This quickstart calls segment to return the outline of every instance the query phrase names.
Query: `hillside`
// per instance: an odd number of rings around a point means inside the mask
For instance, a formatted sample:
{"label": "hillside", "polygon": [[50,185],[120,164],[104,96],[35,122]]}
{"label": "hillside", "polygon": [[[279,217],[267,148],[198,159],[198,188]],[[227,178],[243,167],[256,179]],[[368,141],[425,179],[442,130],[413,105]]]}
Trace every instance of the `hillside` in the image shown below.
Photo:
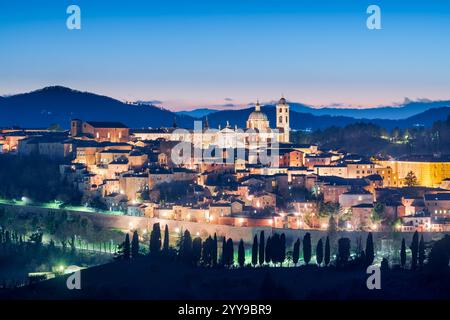
{"label": "hillside", "polygon": [[126,104],[120,101],[108,97],[86,92],[82,92],[59,86],[54,86],[27,93],[10,96],[0,99],[0,126],[45,127],[55,123],[59,124],[63,127],[68,128],[71,119],[77,118],[94,121],[120,121],[132,127],[145,127],[172,126],[175,117],[179,126],[190,126],[193,120],[190,116],[177,115],[169,111],[153,106],[147,105],[139,106]]}

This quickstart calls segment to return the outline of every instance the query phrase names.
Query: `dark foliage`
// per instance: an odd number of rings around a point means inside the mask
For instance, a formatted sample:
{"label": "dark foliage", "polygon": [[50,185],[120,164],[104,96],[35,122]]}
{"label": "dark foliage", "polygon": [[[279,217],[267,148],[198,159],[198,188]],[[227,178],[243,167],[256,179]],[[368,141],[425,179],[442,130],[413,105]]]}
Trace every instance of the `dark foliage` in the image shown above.
{"label": "dark foliage", "polygon": [[311,237],[310,233],[306,233],[303,240],[303,257],[305,264],[309,264],[309,263],[311,259],[312,252]]}

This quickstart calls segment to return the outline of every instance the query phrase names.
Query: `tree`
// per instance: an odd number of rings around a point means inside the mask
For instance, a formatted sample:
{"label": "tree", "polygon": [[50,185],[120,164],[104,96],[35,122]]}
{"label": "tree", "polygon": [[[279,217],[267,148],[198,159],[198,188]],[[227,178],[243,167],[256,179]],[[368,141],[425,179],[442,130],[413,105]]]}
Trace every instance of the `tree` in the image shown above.
{"label": "tree", "polygon": [[295,243],[294,244],[293,250],[293,254],[292,256],[294,265],[297,266],[298,260],[299,262],[300,252],[300,239],[297,239]]}
{"label": "tree", "polygon": [[270,239],[270,248],[269,253],[270,251],[269,257],[270,255],[270,260],[275,264],[280,262],[280,236],[276,233],[274,233],[272,237]]}
{"label": "tree", "polygon": [[373,236],[371,232],[369,232],[368,237],[367,235],[365,254],[365,262],[366,266],[371,266],[374,260],[374,251]]}
{"label": "tree", "polygon": [[404,179],[404,184],[408,187],[413,187],[418,185],[418,181],[416,176],[414,172],[413,171],[409,171],[407,175]]}
{"label": "tree", "polygon": [[245,263],[245,252],[244,243],[242,239],[241,239],[239,243],[238,252],[238,263],[240,267],[243,267]]}
{"label": "tree", "polygon": [[202,257],[201,259],[203,264],[207,266],[211,266],[212,264],[212,249],[214,240],[213,240],[210,235],[203,243],[202,253]]}
{"label": "tree", "polygon": [[374,223],[376,223],[382,220],[384,215],[385,207],[384,203],[378,202],[376,203],[375,203],[374,207],[372,210],[371,218]]}
{"label": "tree", "polygon": [[283,264],[286,258],[286,238],[284,233],[282,233],[280,237],[280,244],[279,248],[280,254],[279,261],[281,266]]}
{"label": "tree", "polygon": [[161,234],[160,225],[159,223],[155,223],[153,226],[153,229],[150,236],[150,242],[149,246],[150,254],[157,254],[160,252],[161,248]]}
{"label": "tree", "polygon": [[428,261],[427,265],[433,275],[434,274],[440,276],[444,273],[448,273],[449,269],[450,253],[450,236],[445,234],[444,238],[440,239],[434,243],[429,254]]}
{"label": "tree", "polygon": [[322,263],[323,259],[323,244],[322,239],[319,239],[319,240],[316,247],[316,261],[319,267]]}
{"label": "tree", "polygon": [[125,236],[125,239],[123,243],[119,245],[119,248],[118,253],[116,258],[118,259],[129,260],[130,258],[130,240],[128,232]]}
{"label": "tree", "polygon": [[133,258],[137,258],[139,255],[139,239],[137,231],[135,230],[133,233],[131,245],[131,257]]}
{"label": "tree", "polygon": [[259,248],[259,265],[261,266],[264,264],[265,260],[265,238],[264,231],[261,231],[260,235]]}
{"label": "tree", "polygon": [[267,239],[267,241],[265,249],[265,260],[266,264],[269,264],[272,260],[271,254],[272,246],[272,240],[270,236]]}
{"label": "tree", "polygon": [[311,245],[311,237],[310,233],[306,233],[303,240],[303,256],[305,264],[309,264],[309,263],[311,259],[312,250]]}
{"label": "tree", "polygon": [[417,231],[416,230],[413,236],[412,242],[410,246],[411,254],[411,268],[412,270],[416,270],[418,261],[419,243],[419,236]]}
{"label": "tree", "polygon": [[425,245],[423,236],[422,234],[420,240],[419,245],[419,249],[418,258],[419,266],[422,267],[423,267],[426,256],[425,251]]}
{"label": "tree", "polygon": [[255,267],[257,265],[258,261],[258,239],[257,235],[255,235],[252,247],[252,265]]}
{"label": "tree", "polygon": [[169,233],[168,226],[166,223],[165,227],[164,236],[163,249],[163,251],[166,255],[169,251]]}
{"label": "tree", "polygon": [[212,244],[211,254],[212,256],[212,263],[213,267],[217,266],[218,255],[218,251],[217,247],[218,245],[217,236],[215,232]]}
{"label": "tree", "polygon": [[325,244],[325,249],[324,262],[325,266],[328,266],[330,262],[331,253],[330,250],[330,241],[328,236],[327,236]]}
{"label": "tree", "polygon": [[406,247],[405,240],[403,237],[402,241],[400,255],[401,263],[401,265],[404,269],[406,262]]}
{"label": "tree", "polygon": [[231,267],[232,266],[234,265],[234,247],[233,240],[230,238],[229,238],[226,243],[227,255],[227,266]]}
{"label": "tree", "polygon": [[338,250],[337,265],[340,266],[345,266],[348,262],[348,260],[350,256],[350,239],[348,238],[340,238],[338,241]]}
{"label": "tree", "polygon": [[226,266],[228,260],[227,255],[227,244],[226,239],[224,236],[222,239],[222,244],[221,261],[221,265]]}
{"label": "tree", "polygon": [[332,235],[337,232],[337,226],[336,221],[333,215],[330,215],[328,226],[328,232],[331,236]]}
{"label": "tree", "polygon": [[381,262],[381,266],[380,267],[381,271],[388,271],[389,269],[389,263],[387,258],[385,257],[384,257]]}
{"label": "tree", "polygon": [[191,263],[192,261],[192,239],[189,231],[187,230],[186,230],[183,235],[181,242],[180,251],[179,255],[182,261],[186,263]]}
{"label": "tree", "polygon": [[192,242],[192,262],[194,266],[197,266],[199,264],[201,256],[202,248],[202,240],[200,237],[196,237]]}

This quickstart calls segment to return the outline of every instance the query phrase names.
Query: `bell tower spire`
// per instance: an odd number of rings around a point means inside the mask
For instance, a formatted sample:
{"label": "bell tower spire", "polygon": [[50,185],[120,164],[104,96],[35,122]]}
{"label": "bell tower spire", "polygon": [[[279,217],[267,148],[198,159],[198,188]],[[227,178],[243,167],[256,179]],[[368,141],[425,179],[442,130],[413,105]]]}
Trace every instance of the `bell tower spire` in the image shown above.
{"label": "bell tower spire", "polygon": [[279,136],[279,142],[286,143],[290,142],[290,123],[289,106],[285,98],[283,93],[281,98],[276,106],[276,126],[279,131],[280,131]]}

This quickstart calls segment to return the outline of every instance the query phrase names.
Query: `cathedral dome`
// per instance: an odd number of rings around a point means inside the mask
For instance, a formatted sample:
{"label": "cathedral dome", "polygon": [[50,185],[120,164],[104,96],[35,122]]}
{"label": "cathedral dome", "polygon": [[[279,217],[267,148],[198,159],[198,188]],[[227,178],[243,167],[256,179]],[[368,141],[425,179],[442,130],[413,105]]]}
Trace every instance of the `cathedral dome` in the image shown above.
{"label": "cathedral dome", "polygon": [[264,113],[260,111],[253,111],[249,116],[248,120],[267,121],[268,119],[265,113]]}
{"label": "cathedral dome", "polygon": [[286,104],[287,102],[285,98],[283,97],[279,100],[278,104]]}
{"label": "cathedral dome", "polygon": [[250,114],[248,120],[251,121],[268,121],[266,114],[261,111],[261,107],[260,106],[259,101],[258,101],[255,106],[255,110]]}

